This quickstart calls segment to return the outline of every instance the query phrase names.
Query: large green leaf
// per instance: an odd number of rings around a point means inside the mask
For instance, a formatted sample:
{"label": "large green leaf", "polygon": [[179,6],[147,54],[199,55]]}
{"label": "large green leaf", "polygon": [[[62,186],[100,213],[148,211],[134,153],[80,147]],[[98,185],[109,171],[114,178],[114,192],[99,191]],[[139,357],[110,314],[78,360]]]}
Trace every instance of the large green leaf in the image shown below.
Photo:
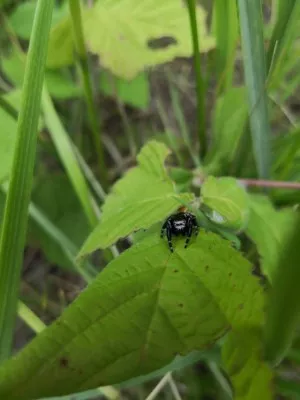
{"label": "large green leaf", "polygon": [[236,331],[232,331],[229,335],[222,349],[222,357],[227,371],[231,379],[234,389],[234,400],[256,400],[258,399],[269,400],[273,399],[272,381],[273,375],[271,368],[263,360],[262,340],[256,331],[248,328]]}
{"label": "large green leaf", "polygon": [[271,202],[267,197],[260,195],[250,195],[250,213],[248,225],[245,232],[256,245],[259,253],[262,258],[261,269],[271,282],[273,279],[284,242],[287,236],[294,227],[294,223],[296,214],[292,209],[287,209],[279,211],[275,210]]}
{"label": "large green leaf", "polygon": [[103,209],[103,214],[99,224],[88,238],[80,252],[80,255],[90,253],[99,248],[106,248],[121,238],[128,236],[132,232],[142,228],[146,229],[155,223],[161,220],[176,210],[181,205],[180,200],[189,201],[193,200],[194,196],[190,193],[176,194],[173,182],[169,178],[164,167],[164,160],[170,152],[165,145],[155,141],[150,141],[142,150],[138,157],[138,166],[129,171],[123,178],[114,185],[112,192],[106,199]]}
{"label": "large green leaf", "polygon": [[238,183],[236,179],[229,177],[216,178],[210,175],[205,181],[201,188],[201,197],[202,203],[223,217],[222,225],[231,227],[236,229],[240,229],[244,227],[248,219],[249,213],[248,197],[246,191]]}
{"label": "large green leaf", "polygon": [[[192,55],[192,47],[188,14],[185,5],[179,0],[154,0],[139,2],[132,0],[103,0],[95,3],[95,5],[85,13],[84,20],[86,37],[90,50],[100,56],[102,65],[108,68],[117,76],[130,79],[146,67],[152,66],[170,61],[177,57],[187,57]],[[200,40],[201,51],[207,51],[214,47],[215,43],[214,38],[208,35],[206,28],[206,12],[199,6],[197,10],[198,29]]]}
{"label": "large green leaf", "polygon": [[39,335],[22,351],[0,368],[0,398],[15,400],[35,399],[45,396],[55,396],[120,382],[155,370],[167,364],[178,354],[187,354],[193,350],[200,350],[214,343],[230,326],[237,327],[247,324],[260,324],[263,317],[263,296],[258,280],[252,275],[250,264],[224,240],[212,233],[206,233],[201,230],[197,238],[193,238],[188,249],[184,249],[184,240],[180,238],[176,241],[174,253],[170,253],[166,242],[161,239],[158,231],[131,248],[114,260],[62,315],[57,321]]}

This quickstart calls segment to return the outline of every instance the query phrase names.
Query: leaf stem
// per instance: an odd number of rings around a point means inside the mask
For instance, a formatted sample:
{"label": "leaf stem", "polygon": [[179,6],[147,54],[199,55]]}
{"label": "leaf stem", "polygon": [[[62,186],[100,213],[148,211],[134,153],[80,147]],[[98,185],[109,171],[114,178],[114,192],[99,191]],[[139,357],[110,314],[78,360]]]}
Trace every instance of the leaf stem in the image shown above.
{"label": "leaf stem", "polygon": [[276,181],[266,180],[246,179],[239,179],[239,182],[246,186],[259,187],[273,188],[284,189],[300,189],[300,182],[296,182]]}
{"label": "leaf stem", "polygon": [[100,125],[95,104],[93,97],[92,83],[89,71],[88,58],[84,40],[81,12],[80,1],[78,0],[69,0],[69,6],[73,29],[74,40],[77,52],[81,74],[84,90],[90,124],[91,126],[92,138],[97,156],[99,173],[103,186],[106,186],[107,182],[107,172],[104,159],[104,154],[103,145],[101,139],[101,134]]}
{"label": "leaf stem", "polygon": [[206,123],[205,115],[205,85],[201,70],[201,60],[199,47],[198,32],[197,25],[196,4],[196,0],[187,0],[190,23],[191,32],[193,47],[194,58],[196,78],[197,111],[198,127],[200,146],[200,156],[203,158],[207,150]]}

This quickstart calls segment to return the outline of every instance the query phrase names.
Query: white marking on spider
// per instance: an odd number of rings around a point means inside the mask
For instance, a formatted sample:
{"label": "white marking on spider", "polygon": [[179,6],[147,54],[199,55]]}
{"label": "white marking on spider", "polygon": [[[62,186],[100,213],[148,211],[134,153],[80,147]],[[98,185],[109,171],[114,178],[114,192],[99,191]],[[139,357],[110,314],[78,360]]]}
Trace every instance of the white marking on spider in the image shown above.
{"label": "white marking on spider", "polygon": [[179,230],[183,230],[186,226],[186,221],[184,220],[181,220],[177,221],[173,221],[174,227]]}

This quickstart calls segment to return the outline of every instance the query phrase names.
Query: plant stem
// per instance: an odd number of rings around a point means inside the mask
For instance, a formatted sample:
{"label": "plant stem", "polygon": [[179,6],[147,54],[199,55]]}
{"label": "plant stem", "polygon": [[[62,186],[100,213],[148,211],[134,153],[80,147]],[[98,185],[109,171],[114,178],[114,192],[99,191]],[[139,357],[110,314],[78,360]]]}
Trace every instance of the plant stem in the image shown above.
{"label": "plant stem", "polygon": [[45,1],[39,0],[37,3],[30,42],[26,65],[22,95],[22,100],[17,129],[17,137],[12,168],[1,233],[0,248],[0,362],[10,357],[19,290],[19,283],[27,228],[28,208],[32,185],[36,150],[38,123],[40,112],[41,97],[44,77],[44,72],[46,61],[48,40],[50,29],[54,0]]}
{"label": "plant stem", "polygon": [[295,182],[277,181],[265,180],[245,179],[239,179],[239,182],[247,186],[258,187],[265,187],[281,189],[300,189],[300,182]]}
{"label": "plant stem", "polygon": [[107,182],[107,172],[104,159],[104,154],[103,145],[101,139],[101,131],[96,108],[93,97],[92,84],[89,71],[88,58],[84,40],[80,3],[80,0],[69,0],[69,7],[72,21],[74,40],[79,61],[79,65],[84,89],[87,106],[88,114],[91,126],[92,138],[95,148],[97,156],[99,172],[99,175],[102,181],[103,186],[106,186]]}
{"label": "plant stem", "polygon": [[197,109],[198,128],[200,144],[200,155],[202,158],[205,156],[207,148],[207,143],[205,121],[206,123],[205,114],[205,85],[202,74],[201,69],[201,60],[199,47],[198,32],[197,26],[196,5],[196,0],[187,0],[189,15],[193,48],[195,68],[196,78]]}

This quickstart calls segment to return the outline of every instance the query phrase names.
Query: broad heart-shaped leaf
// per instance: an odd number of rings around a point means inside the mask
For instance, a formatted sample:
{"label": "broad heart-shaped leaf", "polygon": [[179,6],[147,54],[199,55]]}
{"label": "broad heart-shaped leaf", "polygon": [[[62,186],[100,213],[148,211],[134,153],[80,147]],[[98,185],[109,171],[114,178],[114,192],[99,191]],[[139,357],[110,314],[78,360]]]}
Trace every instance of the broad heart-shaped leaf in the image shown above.
{"label": "broad heart-shaped leaf", "polygon": [[109,246],[118,240],[141,228],[146,229],[157,222],[160,221],[180,207],[180,200],[187,202],[192,201],[194,197],[191,193],[177,194],[174,191],[174,184],[167,175],[164,165],[164,160],[170,152],[164,144],[155,141],[151,141],[145,145],[138,156],[138,166],[129,171],[125,176],[113,186],[112,192],[107,198],[103,207],[103,214],[100,222],[85,242],[80,252],[80,256],[90,253],[99,248],[103,249]]}
{"label": "broad heart-shaped leaf", "polygon": [[278,262],[278,260],[286,238],[294,227],[296,213],[291,209],[276,211],[269,199],[265,196],[259,195],[250,195],[250,211],[249,222],[245,231],[251,240],[256,244],[258,252],[262,258],[262,262],[261,267],[263,272],[268,278],[272,282]]}
{"label": "broad heart-shaped leaf", "polygon": [[[192,45],[188,12],[182,0],[150,0],[146,1],[126,0],[100,0],[93,7],[85,12],[84,16],[85,36],[90,50],[100,56],[101,64],[119,77],[130,79],[146,67],[160,64],[171,61],[176,57],[189,57],[192,53]],[[201,51],[207,51],[214,47],[216,41],[206,31],[206,12],[199,6],[197,10],[198,32]]]}
{"label": "broad heart-shaped leaf", "polygon": [[222,356],[225,368],[231,379],[233,386],[235,400],[256,400],[258,399],[269,400],[273,399],[273,386],[272,388],[273,373],[270,367],[263,360],[262,338],[258,332],[254,329],[249,327],[230,332],[222,349]]}
{"label": "broad heart-shaped leaf", "polygon": [[201,188],[201,197],[202,203],[223,217],[222,225],[237,229],[238,230],[244,227],[248,219],[249,213],[248,197],[246,191],[237,183],[236,179],[229,177],[216,178],[210,175],[205,181]]}
{"label": "broad heart-shaped leaf", "polygon": [[0,398],[14,400],[32,400],[40,397],[61,395],[105,385],[118,383],[153,371],[169,363],[178,354],[186,355],[193,350],[201,350],[212,344],[231,327],[237,328],[246,324],[259,325],[263,318],[263,295],[258,281],[251,273],[250,264],[221,237],[201,230],[197,238],[193,237],[188,248],[184,250],[184,239],[180,237],[174,242],[175,252],[171,254],[166,242],[160,238],[159,231],[149,236],[116,258],[78,298],[67,308],[59,319],[39,335],[23,350],[0,368]]}

